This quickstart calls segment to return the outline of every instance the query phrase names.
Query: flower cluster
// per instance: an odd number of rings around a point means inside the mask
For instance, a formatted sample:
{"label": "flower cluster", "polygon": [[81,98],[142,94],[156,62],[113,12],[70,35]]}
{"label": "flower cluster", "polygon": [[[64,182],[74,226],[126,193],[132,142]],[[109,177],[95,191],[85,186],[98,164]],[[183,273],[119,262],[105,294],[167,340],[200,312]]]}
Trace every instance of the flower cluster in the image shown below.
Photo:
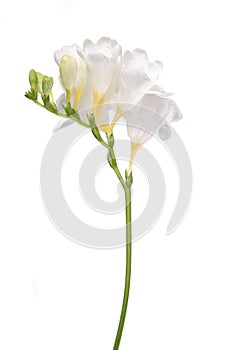
{"label": "flower cluster", "polygon": [[38,103],[37,94],[41,95],[45,107],[52,112],[64,117],[72,117],[71,120],[90,124],[90,115],[94,120],[95,127],[111,136],[115,124],[122,117],[126,118],[128,134],[131,140],[131,159],[129,172],[132,168],[132,161],[137,150],[144,143],[162,126],[165,121],[172,122],[181,119],[181,114],[176,104],[164,90],[155,84],[162,69],[162,64],[158,61],[150,62],[145,51],[139,49],[122,53],[122,48],[116,41],[109,38],[103,37],[94,44],[89,40],[85,40],[82,48],[76,45],[66,46],[55,52],[55,59],[59,67],[60,79],[64,92],[55,104],[52,95],[53,79],[31,70],[29,79],[32,88],[25,96]]}

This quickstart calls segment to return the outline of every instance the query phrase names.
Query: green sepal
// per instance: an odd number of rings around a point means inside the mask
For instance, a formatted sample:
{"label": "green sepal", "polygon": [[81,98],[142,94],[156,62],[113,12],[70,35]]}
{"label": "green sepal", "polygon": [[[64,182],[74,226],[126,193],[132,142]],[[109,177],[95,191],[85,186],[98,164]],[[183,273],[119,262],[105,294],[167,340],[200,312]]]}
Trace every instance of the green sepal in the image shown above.
{"label": "green sepal", "polygon": [[47,96],[43,95],[41,97],[43,101],[45,108],[48,109],[49,107],[50,100],[48,94]]}
{"label": "green sepal", "polygon": [[108,152],[107,156],[107,160],[109,164],[112,168],[115,168],[117,165],[116,159],[112,157],[110,152]]}
{"label": "green sepal", "polygon": [[107,135],[108,143],[111,149],[112,147],[113,149],[114,143],[114,138],[113,134],[109,134],[111,135]]}
{"label": "green sepal", "polygon": [[57,105],[52,104],[54,103],[49,102],[49,104],[47,110],[53,113],[58,114],[58,110],[56,106]]}
{"label": "green sepal", "polygon": [[101,141],[101,137],[98,127],[94,126],[96,127],[94,127],[91,129],[94,136],[98,141]]}
{"label": "green sepal", "polygon": [[95,118],[94,114],[90,114],[89,116],[88,114],[88,118],[91,128],[95,128],[96,126],[95,122]]}
{"label": "green sepal", "polygon": [[42,95],[41,97],[43,101],[44,105],[45,108],[49,111],[53,113],[57,114],[58,110],[55,104],[54,106],[54,103],[51,103],[50,100],[50,96],[48,95]]}
{"label": "green sepal", "polygon": [[29,99],[35,101],[33,102],[37,101],[38,94],[37,93],[34,89],[33,89],[29,90],[29,91],[25,93],[25,97]]}
{"label": "green sepal", "polygon": [[68,104],[62,104],[64,110],[68,116],[74,115],[77,114],[77,111],[71,107],[70,103],[66,103]]}
{"label": "green sepal", "polygon": [[132,187],[131,186],[133,182],[133,179],[132,172],[129,173],[127,169],[126,168],[125,173],[126,184],[128,187]]}
{"label": "green sepal", "polygon": [[89,113],[88,118],[91,128],[93,134],[96,139],[101,142],[102,140],[99,130],[95,123],[95,118],[94,114],[90,114]]}

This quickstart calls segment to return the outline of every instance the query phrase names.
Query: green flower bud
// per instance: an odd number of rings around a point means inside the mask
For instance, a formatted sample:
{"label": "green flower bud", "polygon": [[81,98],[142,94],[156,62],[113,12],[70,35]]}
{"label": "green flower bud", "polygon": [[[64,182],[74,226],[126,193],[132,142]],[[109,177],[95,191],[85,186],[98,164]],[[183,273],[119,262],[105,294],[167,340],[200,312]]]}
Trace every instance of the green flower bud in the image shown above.
{"label": "green flower bud", "polygon": [[36,72],[34,72],[36,71],[32,69],[31,71],[30,69],[29,76],[29,82],[31,86],[32,89],[36,91],[37,91],[38,81],[38,77]]}
{"label": "green flower bud", "polygon": [[51,92],[53,85],[53,79],[52,77],[44,76],[43,75],[42,82],[42,90],[44,95],[49,95]]}
{"label": "green flower bud", "polygon": [[37,92],[38,92],[42,95],[43,95],[42,84],[43,76],[44,75],[38,72],[36,73],[37,75],[37,80],[38,78],[37,86],[37,90],[36,88]]}
{"label": "green flower bud", "polygon": [[43,75],[41,73],[34,71],[36,70],[31,70],[29,73],[29,80],[31,87],[35,92],[40,92],[38,93],[43,94],[42,85]]}

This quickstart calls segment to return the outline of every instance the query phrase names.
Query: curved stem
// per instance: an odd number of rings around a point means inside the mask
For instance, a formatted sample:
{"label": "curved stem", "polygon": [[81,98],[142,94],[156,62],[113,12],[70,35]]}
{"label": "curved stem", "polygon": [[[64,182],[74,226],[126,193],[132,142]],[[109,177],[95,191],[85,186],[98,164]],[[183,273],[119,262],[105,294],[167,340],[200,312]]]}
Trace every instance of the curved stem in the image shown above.
{"label": "curved stem", "polygon": [[129,296],[130,287],[131,273],[132,250],[132,238],[131,215],[131,185],[125,189],[125,193],[126,215],[126,265],[125,284],[123,300],[122,307],[119,324],[113,349],[114,350],[118,350],[120,345],[122,335],[126,316]]}
{"label": "curved stem", "polygon": [[[90,125],[84,122],[79,118],[79,119],[75,117],[72,115],[71,114],[70,119],[71,119],[81,125],[87,128],[91,128]],[[59,116],[64,117],[66,116],[62,114],[58,114],[60,115]]]}
{"label": "curved stem", "polygon": [[[50,111],[50,112],[63,118],[69,118],[74,121],[83,126],[87,128],[91,128],[92,127],[88,124],[84,122],[79,118],[78,118],[73,115],[69,115],[62,113],[57,110],[58,111]],[[41,107],[45,109],[47,108],[43,105],[43,104],[36,100],[34,100],[35,103]]]}

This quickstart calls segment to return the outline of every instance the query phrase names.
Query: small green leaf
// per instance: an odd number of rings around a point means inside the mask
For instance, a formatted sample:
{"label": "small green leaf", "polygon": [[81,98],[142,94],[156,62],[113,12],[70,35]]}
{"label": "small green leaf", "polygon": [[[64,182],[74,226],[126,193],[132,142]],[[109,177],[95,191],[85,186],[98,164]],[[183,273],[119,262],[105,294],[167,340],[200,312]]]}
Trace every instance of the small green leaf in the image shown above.
{"label": "small green leaf", "polygon": [[56,106],[56,105],[53,104],[49,102],[48,107],[47,105],[47,110],[53,113],[57,114],[58,110]]}
{"label": "small green leaf", "polygon": [[98,128],[95,126],[96,127],[92,128],[92,132],[95,137],[98,141],[101,141],[101,136]]}
{"label": "small green leaf", "polygon": [[111,167],[114,168],[117,166],[116,159],[112,157],[111,153],[109,152],[108,151],[107,158],[108,162]]}
{"label": "small green leaf", "polygon": [[68,116],[75,115],[77,112],[71,107],[70,103],[66,103],[68,104],[62,104],[63,107],[65,111]]}
{"label": "small green leaf", "polygon": [[56,113],[57,115],[58,110],[56,106],[53,102],[50,101],[50,97],[49,95],[45,96],[47,95],[42,95],[42,99],[44,104],[44,107],[49,111],[53,113]]}
{"label": "small green leaf", "polygon": [[33,102],[37,101],[37,94],[35,90],[31,89],[31,90],[25,93],[25,97],[29,99],[35,101]]}

